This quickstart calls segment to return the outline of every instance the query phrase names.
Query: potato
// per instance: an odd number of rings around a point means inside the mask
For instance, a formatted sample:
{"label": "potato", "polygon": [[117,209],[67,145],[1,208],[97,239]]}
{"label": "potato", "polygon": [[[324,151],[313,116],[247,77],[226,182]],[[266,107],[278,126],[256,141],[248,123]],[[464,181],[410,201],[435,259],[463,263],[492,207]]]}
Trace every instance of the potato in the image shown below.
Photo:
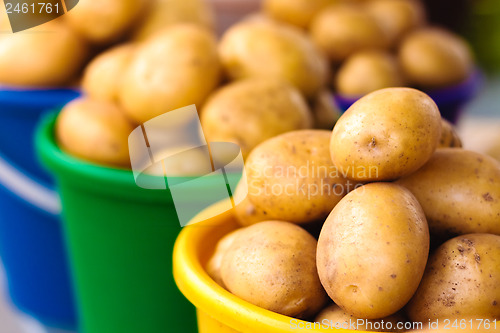
{"label": "potato", "polygon": [[86,59],[88,51],[87,46],[78,36],[62,24],[56,20],[31,29],[13,34],[9,33],[0,34],[0,83],[6,85],[33,87],[52,87],[66,85],[77,75]]}
{"label": "potato", "polygon": [[214,29],[214,13],[208,2],[203,0],[153,0],[151,7],[135,31],[133,35],[134,40],[143,41],[149,38],[164,28],[181,23],[190,23],[197,24],[208,29]]}
{"label": "potato", "polygon": [[123,73],[130,62],[135,51],[136,46],[132,44],[124,44],[105,51],[95,58],[87,67],[83,76],[82,87],[85,93],[93,99],[114,102],[118,100],[119,87],[122,82]]}
{"label": "potato", "polygon": [[91,42],[97,44],[109,44],[117,41],[123,38],[139,20],[145,12],[150,4],[150,0],[80,0],[76,6],[64,16],[68,25],[86,39]]}
{"label": "potato", "polygon": [[332,329],[337,327],[342,328],[347,328],[351,329],[353,326],[356,330],[363,331],[384,332],[388,331],[395,332],[401,332],[405,330],[401,329],[397,329],[398,325],[403,328],[404,327],[405,319],[400,314],[396,314],[377,320],[364,319],[358,318],[344,311],[336,304],[332,304],[320,312],[314,321],[322,324],[324,328]]}
{"label": "potato", "polygon": [[333,5],[323,10],[313,19],[310,29],[311,36],[316,45],[334,62],[341,62],[354,53],[367,49],[378,49],[385,48],[388,42],[387,37],[382,27],[373,17],[356,6],[352,5]]}
{"label": "potato", "polygon": [[236,229],[223,237],[218,242],[214,252],[207,264],[206,269],[207,274],[218,284],[222,287],[226,288],[222,279],[221,272],[221,268],[224,257],[226,253],[232,245],[239,234],[244,233],[244,229]]}
{"label": "potato", "polygon": [[441,138],[439,143],[438,148],[449,148],[447,147],[456,148],[461,148],[462,146],[462,142],[453,124],[450,123],[450,122],[443,118],[441,122],[442,131]]}
{"label": "potato", "polygon": [[308,97],[314,96],[326,83],[328,72],[328,66],[326,60],[307,37],[305,33],[293,27],[267,20],[251,20],[236,24],[224,34],[220,43],[219,51],[224,68],[229,78],[234,80],[252,77],[274,78],[288,82],[296,87]]}
{"label": "potato", "polygon": [[386,317],[399,311],[410,299],[416,290],[424,272],[429,250],[429,232],[424,213],[415,197],[403,187],[388,183],[372,183],[354,190],[338,203],[325,222],[318,241],[317,256],[318,273],[323,286],[333,301],[345,311],[358,318],[375,319]]}
{"label": "potato", "polygon": [[333,162],[349,179],[361,181],[376,181],[393,180],[416,171],[428,161],[436,149],[441,135],[441,117],[437,106],[429,96],[417,90],[409,88],[388,88],[376,91],[362,98],[352,105],[340,118],[333,130],[330,146],[330,150]]}
{"label": "potato", "polygon": [[380,25],[384,27],[389,38],[391,46],[398,43],[404,35],[416,28],[421,27],[426,22],[425,13],[422,3],[418,0],[373,0],[367,2],[366,9],[378,21]]}
{"label": "potato", "polygon": [[314,17],[321,10],[330,5],[335,4],[339,0],[263,0],[263,6],[264,12],[274,19],[297,26],[301,28],[307,28]]}
{"label": "potato", "polygon": [[500,234],[500,172],[500,163],[488,156],[473,152],[455,148],[438,149],[431,159],[419,170],[413,174],[398,180],[398,183],[406,187],[417,197],[423,208],[429,223],[430,230],[433,235],[452,235],[472,233],[485,233]]}
{"label": "potato", "polygon": [[324,305],[327,298],[318,278],[316,267],[316,240],[303,229],[290,223],[278,221],[266,221],[241,230],[233,241],[223,257],[220,271],[224,284],[230,292],[246,301],[265,309],[296,318],[306,318],[317,313]]}
{"label": "potato", "polygon": [[274,79],[252,78],[234,82],[224,87],[214,93],[203,107],[201,114],[201,124],[208,142],[232,142],[239,145],[245,159],[252,149],[260,143],[270,138],[289,131],[312,128],[312,118],[306,102],[298,90],[286,83]]}
{"label": "potato", "polygon": [[262,210],[267,219],[278,219],[296,223],[306,223],[325,218],[340,200],[348,191],[353,189],[356,184],[348,182],[332,163],[328,151],[328,142],[331,132],[324,130],[304,130],[286,133],[263,142],[253,150],[247,159],[245,166],[248,184],[248,198],[258,211]]}
{"label": "potato", "polygon": [[[144,172],[152,175],[165,177],[199,177],[211,172],[212,172],[212,168],[210,164],[210,157],[207,151],[204,147],[200,148],[201,147],[194,148],[186,146],[179,146],[177,147],[163,150],[158,156],[165,156],[161,161],[161,163],[155,164],[144,170]],[[150,160],[142,162],[146,165]]]}
{"label": "potato", "polygon": [[390,53],[377,50],[372,50],[368,51],[362,51],[351,56],[341,65],[336,78],[336,85],[338,93],[349,96],[362,96],[379,89],[391,87],[397,87],[405,85],[397,60]]}
{"label": "potato", "polygon": [[122,167],[130,165],[128,146],[128,137],[134,129],[125,117],[120,109],[112,103],[95,101],[87,99],[78,99],[65,106],[58,117],[56,125],[56,134],[57,140],[61,148],[68,153],[77,157],[96,163]]}
{"label": "potato", "polygon": [[[256,207],[250,200],[248,196],[241,198],[242,195],[246,193],[242,191],[243,186],[245,182],[240,182],[237,187],[235,193],[234,197],[236,202],[240,202],[234,208],[234,214],[238,223],[242,226],[246,227],[267,220],[267,215],[266,208]],[[317,239],[319,236],[320,231],[324,222],[324,219],[320,219],[306,224],[301,225],[301,227]]]}
{"label": "potato", "polygon": [[407,313],[411,320],[426,322],[430,320],[441,319],[468,317],[485,319],[486,318],[500,318],[500,236],[488,234],[469,234],[454,238],[441,245],[430,258],[428,265],[420,286],[407,307]]}
{"label": "potato", "polygon": [[248,185],[246,181],[240,181],[238,184],[234,194],[235,202],[240,202],[234,208],[234,212],[237,222],[242,226],[249,226],[255,224],[259,222],[266,221],[268,217],[266,216],[267,212],[263,209],[258,208],[251,202],[249,198],[246,194],[248,190]]}
{"label": "potato", "polygon": [[179,108],[194,104],[200,107],[208,96],[218,85],[220,78],[220,64],[217,56],[216,43],[214,36],[204,29],[195,25],[176,25],[163,31],[139,47],[124,75],[120,91],[120,100],[128,116],[137,122],[142,123],[155,117]]}
{"label": "potato", "polygon": [[234,210],[236,218],[240,225],[244,226],[248,226],[263,221],[265,221],[266,217],[263,213],[263,210],[259,211],[262,212],[259,214],[254,204],[250,201],[247,196],[245,199],[235,206]]}
{"label": "potato", "polygon": [[[12,28],[10,23],[9,18],[6,12],[7,11],[0,11],[0,33],[5,34],[11,34],[12,32]],[[0,0],[0,5],[4,6],[3,0]]]}
{"label": "potato", "polygon": [[400,47],[399,54],[399,58],[403,71],[409,80],[414,84],[423,87],[436,89],[460,83],[470,76],[473,69],[473,57],[470,47],[464,39],[450,32],[436,28],[426,28],[412,33],[405,38]]}
{"label": "potato", "polygon": [[314,122],[314,128],[321,129],[326,129],[331,130],[340,117],[341,115],[341,111],[339,107],[336,103],[333,96],[333,92],[327,89],[322,89],[316,96],[312,103],[312,110]]}

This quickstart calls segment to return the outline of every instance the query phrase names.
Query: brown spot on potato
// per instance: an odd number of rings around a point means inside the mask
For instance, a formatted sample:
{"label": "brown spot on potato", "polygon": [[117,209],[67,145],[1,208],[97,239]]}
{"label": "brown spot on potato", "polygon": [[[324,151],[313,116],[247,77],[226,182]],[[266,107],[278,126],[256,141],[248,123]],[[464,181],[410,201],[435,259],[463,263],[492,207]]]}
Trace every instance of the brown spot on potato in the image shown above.
{"label": "brown spot on potato", "polygon": [[357,293],[358,291],[358,286],[354,285],[350,285],[349,288],[352,293]]}
{"label": "brown spot on potato", "polygon": [[493,197],[491,196],[489,192],[484,194],[483,195],[484,200],[489,202],[493,201]]}
{"label": "brown spot on potato", "polygon": [[397,276],[396,274],[391,274],[391,278],[395,279]]}
{"label": "brown spot on potato", "polygon": [[474,243],[472,240],[465,238],[463,240],[462,238],[462,243],[466,244],[467,246],[471,247],[475,244]]}
{"label": "brown spot on potato", "polygon": [[369,142],[369,147],[374,148],[377,144],[377,143],[374,137],[372,137],[370,143]]}
{"label": "brown spot on potato", "polygon": [[495,299],[492,303],[493,306],[496,306],[498,304],[496,300]]}
{"label": "brown spot on potato", "polygon": [[479,263],[480,263],[480,261],[481,259],[479,254],[475,253],[474,256],[476,262]]}
{"label": "brown spot on potato", "polygon": [[455,295],[448,295],[441,299],[442,303],[445,307],[452,307],[457,303],[454,300]]}

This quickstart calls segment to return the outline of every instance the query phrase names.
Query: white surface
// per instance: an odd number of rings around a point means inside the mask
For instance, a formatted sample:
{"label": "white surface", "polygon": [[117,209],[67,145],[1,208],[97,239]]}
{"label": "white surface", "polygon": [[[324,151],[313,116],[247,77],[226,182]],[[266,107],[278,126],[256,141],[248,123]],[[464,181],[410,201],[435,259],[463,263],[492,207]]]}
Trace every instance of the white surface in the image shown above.
{"label": "white surface", "polygon": [[500,118],[474,118],[470,117],[461,121],[458,127],[459,134],[463,141],[464,148],[470,150],[482,153],[486,153],[495,146],[497,146],[500,142]]}
{"label": "white surface", "polygon": [[479,96],[468,105],[465,110],[465,114],[461,119],[458,125],[459,134],[464,143],[464,148],[482,153],[486,153],[494,146],[500,144],[500,77],[489,80]]}

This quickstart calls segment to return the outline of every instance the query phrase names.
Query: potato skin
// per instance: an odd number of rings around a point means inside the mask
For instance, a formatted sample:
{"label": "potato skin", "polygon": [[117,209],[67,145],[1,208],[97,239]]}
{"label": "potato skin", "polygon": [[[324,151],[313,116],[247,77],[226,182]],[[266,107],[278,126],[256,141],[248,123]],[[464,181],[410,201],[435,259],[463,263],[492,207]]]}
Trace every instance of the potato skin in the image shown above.
{"label": "potato skin", "polygon": [[263,19],[256,19],[242,22],[233,26],[223,35],[219,47],[219,51],[226,74],[230,79],[235,80],[251,77],[273,78],[282,80],[291,84],[299,89],[306,97],[313,97],[326,83],[328,72],[328,65],[326,60],[309,39],[303,31],[288,25]]}
{"label": "potato skin", "polygon": [[321,11],[313,20],[311,24],[310,31],[312,39],[319,48],[322,51],[334,62],[341,62],[351,55],[359,51],[369,49],[382,49],[387,47],[387,37],[384,30],[374,18],[357,6],[351,5],[332,5]]}
{"label": "potato skin", "polygon": [[119,40],[124,37],[139,20],[141,16],[149,6],[151,2],[150,0],[80,0],[77,6],[63,16],[68,25],[88,41],[92,43],[105,45]]}
{"label": "potato skin", "polygon": [[399,58],[403,71],[410,82],[415,85],[428,88],[437,88],[444,87],[460,83],[470,75],[473,69],[473,58],[471,49],[464,39],[450,32],[436,28],[425,28],[414,32],[408,35],[403,41],[399,50]]}
{"label": "potato skin", "polygon": [[424,272],[429,250],[429,233],[424,214],[416,198],[407,190],[400,186],[388,183],[372,183],[356,189],[340,201],[326,220],[318,240],[317,261],[318,272],[323,286],[333,301],[345,311],[359,318],[376,319],[392,315],[401,309],[410,299],[416,290]]}
{"label": "potato skin", "polygon": [[470,233],[485,233],[500,234],[500,172],[500,163],[489,156],[457,148],[438,149],[431,159],[418,171],[397,181],[397,183],[407,188],[417,197],[425,212],[432,235],[451,236]]}
{"label": "potato skin", "polygon": [[442,131],[441,138],[439,143],[438,148],[462,148],[462,142],[453,124],[450,123],[450,122],[443,118],[441,122]]}
{"label": "potato skin", "polygon": [[363,51],[355,54],[350,57],[341,65],[336,78],[337,91],[341,94],[356,97],[364,95],[383,88],[404,86],[404,80],[396,58],[389,53],[377,50]]}
{"label": "potato skin", "polygon": [[339,107],[336,103],[333,97],[333,92],[327,89],[322,89],[316,96],[312,102],[312,106],[311,107],[313,115],[314,123],[314,128],[321,129],[326,129],[331,130],[341,115],[341,111]]}
{"label": "potato skin", "polygon": [[56,124],[56,134],[57,140],[62,149],[75,156],[93,162],[107,165],[125,167],[130,165],[130,160],[128,146],[128,137],[134,129],[122,112],[116,105],[108,102],[103,102],[86,99],[78,99],[66,105],[63,109],[58,117]]}
{"label": "potato skin", "polygon": [[140,23],[133,33],[133,40],[138,41],[143,41],[149,38],[165,28],[176,24],[187,23],[191,23],[199,25],[208,29],[213,30],[215,24],[214,12],[209,3],[204,0],[152,0],[153,3]]}
{"label": "potato skin", "polygon": [[187,25],[178,25],[168,28],[146,42],[137,50],[127,70],[124,74],[123,81],[120,91],[120,101],[129,117],[139,123],[143,122],[172,110],[194,104],[200,107],[208,96],[217,86],[220,80],[221,69],[217,54],[215,37],[209,32],[199,26],[186,24]]}
{"label": "potato skin", "polygon": [[286,133],[263,142],[252,151],[247,160],[245,166],[248,184],[248,198],[254,206],[256,210],[271,219],[278,219],[300,224],[315,221],[326,217],[340,200],[348,191],[353,189],[356,184],[352,182],[348,183],[346,179],[335,168],[328,155],[328,143],[330,132],[325,130],[300,130]]}
{"label": "potato skin", "polygon": [[425,14],[425,10],[422,4],[419,0],[373,0],[366,3],[366,9],[385,29],[389,38],[390,42],[393,46],[400,41],[402,37],[412,30],[421,26],[426,22]]}
{"label": "potato skin", "polygon": [[290,223],[278,221],[266,221],[240,230],[238,235],[226,252],[222,260],[221,273],[223,281],[229,291],[235,295],[251,303],[274,312],[297,318],[307,318],[317,313],[323,306],[327,299],[318,277],[316,266],[316,240],[303,229]]}
{"label": "potato skin", "polygon": [[426,322],[430,319],[459,318],[500,318],[500,257],[500,236],[488,234],[469,234],[454,238],[441,245],[430,258],[422,281],[416,293],[408,305],[406,311],[411,320]]}
{"label": "potato skin", "polygon": [[259,222],[266,221],[268,218],[264,213],[263,209],[258,210],[256,206],[251,202],[247,194],[248,188],[247,182],[242,180],[238,184],[235,191],[234,196],[235,202],[239,202],[234,208],[234,214],[238,223],[242,226],[246,227],[254,224]]}
{"label": "potato skin", "polygon": [[105,51],[91,61],[85,70],[82,83],[82,87],[86,94],[94,99],[113,102],[118,100],[119,90],[123,75],[135,51],[135,45],[131,44],[124,44]]}
{"label": "potato skin", "polygon": [[337,2],[337,0],[263,0],[263,6],[264,12],[274,19],[281,21],[303,28],[307,28],[314,16],[324,8]]}
{"label": "potato skin", "polygon": [[263,212],[265,211],[262,209],[258,210],[257,208],[250,200],[247,195],[245,199],[235,206],[234,210],[236,218],[238,222],[241,226],[249,226],[265,220],[268,218]]}
{"label": "potato skin", "polygon": [[208,99],[201,112],[201,123],[206,137],[209,142],[233,142],[240,146],[244,158],[246,158],[252,149],[260,143],[270,138],[289,131],[312,128],[312,116],[305,100],[297,89],[283,82],[274,79],[252,78],[234,82],[218,90]]}
{"label": "potato skin", "polygon": [[221,238],[217,244],[214,252],[208,262],[207,261],[206,270],[207,274],[218,284],[222,287],[226,288],[221,275],[221,268],[224,257],[226,253],[229,249],[238,236],[245,229],[237,229],[227,234]]}
{"label": "potato skin", "polygon": [[[319,315],[315,318],[314,322],[318,322],[322,324],[326,324],[330,328],[335,327],[334,325],[337,323],[347,323],[347,328],[350,322],[357,323],[358,318],[348,313],[343,310],[336,304],[332,304],[326,308],[321,311]],[[364,320],[365,322],[368,321],[374,324],[374,323],[383,321],[385,326],[382,327],[387,327],[387,323],[389,323],[393,326],[392,332],[400,332],[403,330],[397,330],[396,328],[398,323],[402,323],[406,321],[401,314],[398,313],[378,320]],[[383,332],[386,330],[380,329],[378,330],[374,328],[369,330],[370,326],[365,324],[366,325],[356,325],[356,330],[363,331]]]}
{"label": "potato skin", "polygon": [[0,84],[30,87],[54,87],[69,84],[76,76],[83,66],[88,54],[88,47],[82,39],[58,20],[55,20],[27,31],[14,34],[8,33],[0,34]]}
{"label": "potato skin", "polygon": [[330,150],[333,162],[340,170],[345,170],[348,178],[360,181],[380,181],[393,180],[416,171],[428,161],[436,149],[441,133],[441,117],[437,106],[429,96],[417,90],[409,88],[387,88],[370,93],[357,101],[345,112],[334,127],[331,139]]}

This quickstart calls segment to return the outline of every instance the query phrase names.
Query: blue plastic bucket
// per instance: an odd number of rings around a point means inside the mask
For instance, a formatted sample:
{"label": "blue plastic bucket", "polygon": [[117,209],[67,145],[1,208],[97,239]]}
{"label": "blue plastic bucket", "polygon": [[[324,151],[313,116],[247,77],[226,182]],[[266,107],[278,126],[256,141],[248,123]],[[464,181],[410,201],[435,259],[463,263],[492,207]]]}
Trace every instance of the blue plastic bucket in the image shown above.
{"label": "blue plastic bucket", "polygon": [[39,164],[34,149],[34,135],[37,123],[46,112],[58,108],[81,95],[78,91],[69,89],[53,90],[22,90],[0,87],[0,253],[6,273],[9,296],[16,307],[47,326],[68,329],[75,329],[77,321],[65,248],[63,240],[61,223],[59,219],[60,206],[58,196],[53,190],[53,181]]}
{"label": "blue plastic bucket", "polygon": [[[461,83],[450,87],[434,90],[424,91],[436,102],[443,117],[456,125],[464,105],[476,96],[483,82],[483,75],[479,70],[475,70],[468,79]],[[337,94],[333,96],[336,103],[342,112],[344,112],[361,97],[344,96],[340,94]]]}
{"label": "blue plastic bucket", "polygon": [[78,91],[71,89],[46,89],[24,90],[13,88],[9,88],[0,86],[0,155],[12,162],[26,173],[36,178],[44,181],[51,182],[51,178],[39,165],[34,149],[34,136],[36,124],[47,111],[57,109],[66,104],[70,101],[80,96]]}

